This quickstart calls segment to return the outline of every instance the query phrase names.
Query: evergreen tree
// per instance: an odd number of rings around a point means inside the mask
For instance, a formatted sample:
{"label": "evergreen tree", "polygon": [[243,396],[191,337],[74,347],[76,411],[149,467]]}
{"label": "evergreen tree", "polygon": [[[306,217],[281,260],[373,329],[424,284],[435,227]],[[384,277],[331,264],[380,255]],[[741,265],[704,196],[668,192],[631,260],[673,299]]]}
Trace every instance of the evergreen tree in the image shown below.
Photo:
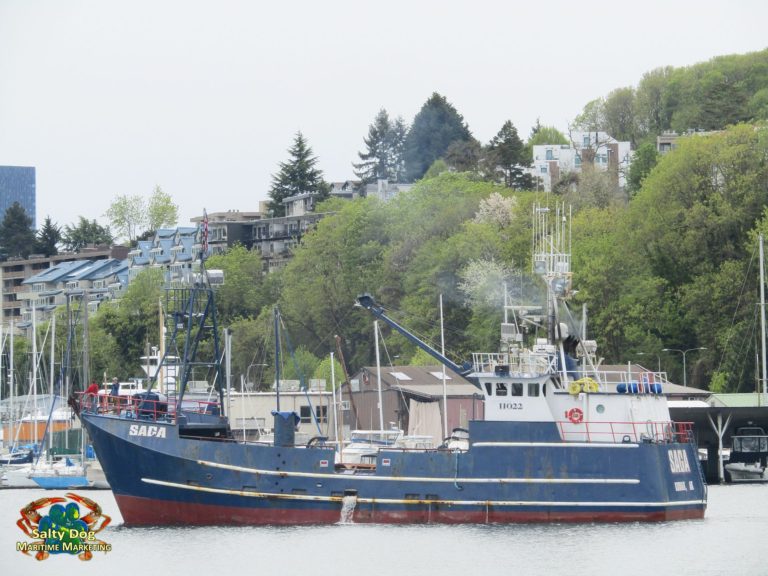
{"label": "evergreen tree", "polygon": [[411,128],[406,137],[404,145],[404,155],[407,179],[411,182],[422,177],[435,160],[444,156],[449,146],[455,141],[469,141],[472,135],[463,118],[444,96],[434,93],[415,117]]}
{"label": "evergreen tree", "polygon": [[369,127],[368,135],[364,140],[367,151],[358,153],[362,162],[358,164],[353,164],[356,176],[365,184],[373,183],[382,178],[390,182],[402,182],[405,178],[405,169],[403,156],[405,139],[408,131],[407,126],[401,117],[391,121],[386,110],[382,109],[377,115],[373,123]]}
{"label": "evergreen tree", "polygon": [[530,165],[524,145],[511,121],[507,120],[497,134],[490,142],[488,147],[489,151],[490,164],[501,177],[505,186],[509,188],[519,189],[531,186],[531,178],[529,174],[525,173],[524,168]]}
{"label": "evergreen tree", "polygon": [[62,243],[67,251],[78,252],[84,247],[91,244],[96,245],[113,245],[114,239],[108,226],[100,226],[95,219],[90,221],[80,215],[78,225],[65,225],[62,237]]}
{"label": "evergreen tree", "polygon": [[269,192],[270,200],[269,207],[273,217],[285,216],[284,199],[295,195],[307,193],[315,195],[317,201],[327,198],[331,189],[323,179],[322,171],[316,168],[317,158],[312,155],[312,151],[302,133],[298,132],[295,137],[293,146],[288,150],[291,157],[289,161],[280,163],[280,171],[273,175],[272,186]]}
{"label": "evergreen tree", "polygon": [[401,183],[406,182],[405,149],[405,141],[408,134],[408,127],[402,117],[398,116],[392,125],[390,133],[390,158],[389,171],[391,182]]}
{"label": "evergreen tree", "polygon": [[41,253],[46,256],[50,256],[58,254],[58,245],[62,237],[60,227],[52,222],[50,216],[47,216],[42,227],[37,233],[35,249],[36,253]]}
{"label": "evergreen tree", "polygon": [[35,244],[35,233],[32,227],[32,219],[27,215],[25,210],[18,202],[14,202],[14,204],[7,209],[3,220],[0,226],[0,253],[3,259],[13,256],[21,256],[26,258],[34,248]]}
{"label": "evergreen tree", "polygon": [[380,179],[390,180],[389,170],[390,162],[390,135],[392,128],[386,109],[381,109],[374,120],[374,123],[369,126],[368,135],[364,139],[367,152],[358,152],[361,162],[353,165],[355,174],[361,181],[363,185],[375,182]]}

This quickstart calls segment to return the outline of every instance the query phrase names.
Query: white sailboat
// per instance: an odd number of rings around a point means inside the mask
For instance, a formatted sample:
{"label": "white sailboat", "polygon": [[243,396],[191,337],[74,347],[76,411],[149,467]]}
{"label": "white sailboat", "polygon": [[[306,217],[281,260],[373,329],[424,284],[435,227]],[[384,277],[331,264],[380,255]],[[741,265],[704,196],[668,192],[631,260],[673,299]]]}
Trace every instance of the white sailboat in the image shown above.
{"label": "white sailboat", "polygon": [[[752,425],[738,428],[732,438],[732,447],[728,461],[724,467],[732,483],[761,483],[768,482],[768,435],[763,428]],[[764,264],[764,239],[762,233],[759,237],[760,300],[761,318],[761,351],[762,377],[758,386],[759,404],[764,404],[766,397],[766,386],[768,382],[768,367],[766,349],[765,275]]]}

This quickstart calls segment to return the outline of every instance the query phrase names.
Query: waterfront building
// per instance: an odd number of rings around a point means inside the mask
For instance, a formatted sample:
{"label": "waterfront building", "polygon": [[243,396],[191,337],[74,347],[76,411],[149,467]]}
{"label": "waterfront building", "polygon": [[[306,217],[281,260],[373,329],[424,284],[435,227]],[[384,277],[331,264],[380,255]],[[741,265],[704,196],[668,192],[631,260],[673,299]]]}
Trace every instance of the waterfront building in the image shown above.
{"label": "waterfront building", "polygon": [[2,302],[2,315],[0,319],[4,327],[8,327],[12,319],[15,325],[28,321],[27,312],[29,298],[18,298],[19,294],[25,295],[30,292],[30,287],[24,281],[47,270],[52,267],[62,263],[89,260],[94,261],[110,259],[124,260],[129,250],[125,247],[119,246],[109,247],[84,247],[77,253],[65,253],[51,256],[31,255],[27,258],[14,257],[0,263],[0,294]]}

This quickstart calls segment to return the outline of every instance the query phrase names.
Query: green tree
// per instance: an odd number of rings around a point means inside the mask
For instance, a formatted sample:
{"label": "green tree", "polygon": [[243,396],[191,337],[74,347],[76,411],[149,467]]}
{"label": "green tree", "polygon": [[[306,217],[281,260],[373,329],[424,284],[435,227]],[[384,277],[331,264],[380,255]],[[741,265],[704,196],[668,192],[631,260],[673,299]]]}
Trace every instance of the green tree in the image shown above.
{"label": "green tree", "polygon": [[109,220],[112,227],[116,230],[118,234],[126,238],[130,243],[134,243],[136,239],[138,231],[146,226],[148,218],[146,202],[142,196],[138,195],[118,195],[104,214]]}
{"label": "green tree", "polygon": [[334,356],[333,363],[333,372],[331,368],[331,359],[329,355],[326,355],[319,363],[312,377],[315,379],[325,380],[326,384],[325,389],[330,392],[333,388],[333,383],[335,380],[335,388],[337,391],[344,380],[344,372],[340,362]]}
{"label": "green tree", "polygon": [[49,215],[47,216],[42,227],[37,234],[35,246],[35,252],[50,256],[58,254],[58,244],[61,242],[62,236],[60,227],[53,223]]}
{"label": "green tree", "polygon": [[494,167],[494,172],[499,172],[504,185],[509,188],[518,189],[531,187],[531,176],[524,171],[530,164],[525,151],[524,145],[511,121],[507,120],[499,131],[490,142],[488,146],[490,161],[490,165]]}
{"label": "green tree", "polygon": [[444,155],[444,160],[449,167],[458,172],[464,172],[469,171],[478,172],[483,158],[483,149],[481,144],[472,137],[467,141],[462,140],[456,141],[450,144]]}
{"label": "green tree", "polygon": [[124,376],[143,376],[140,366],[140,357],[146,353],[149,345],[159,346],[159,307],[163,294],[164,279],[162,270],[158,268],[147,268],[135,277],[128,286],[124,295],[119,301],[109,301],[102,303],[92,323],[91,341],[95,344],[93,362],[97,374],[106,371]]}
{"label": "green tree", "polygon": [[280,171],[272,177],[272,186],[269,192],[270,199],[269,208],[274,217],[285,216],[284,200],[289,197],[301,194],[312,194],[316,196],[316,200],[321,201],[329,196],[329,185],[323,181],[322,171],[316,168],[317,160],[302,133],[298,132],[295,137],[292,147],[288,151],[291,158],[286,162],[280,163]]}
{"label": "green tree", "polygon": [[281,379],[292,380],[301,380],[303,387],[308,387],[310,379],[318,368],[320,364],[320,360],[311,352],[305,348],[300,346],[291,353],[288,349],[281,357],[283,364],[281,368]]}
{"label": "green tree", "polygon": [[380,179],[396,182],[402,181],[403,175],[403,143],[408,130],[402,119],[398,117],[394,122],[390,120],[389,116],[385,109],[381,109],[375,118],[374,123],[369,126],[368,134],[364,139],[367,151],[357,153],[361,160],[360,164],[354,164],[355,174],[363,184],[373,183]]}
{"label": "green tree", "polygon": [[453,142],[470,140],[471,133],[463,118],[444,96],[434,92],[415,117],[404,143],[404,154],[407,177],[409,181],[415,181],[423,176],[435,160],[442,157]]}
{"label": "green tree", "polygon": [[605,126],[605,102],[603,98],[598,98],[589,102],[583,107],[582,111],[573,121],[571,127],[576,130],[587,132],[603,131]]}
{"label": "green tree", "polygon": [[0,225],[0,248],[4,260],[12,256],[18,256],[27,257],[31,252],[35,245],[35,233],[32,227],[32,220],[26,213],[23,207],[18,202],[14,202],[6,211],[2,222]]}
{"label": "green tree", "polygon": [[362,346],[362,356],[367,357],[368,326],[367,319],[354,313],[353,303],[358,295],[383,284],[384,251],[388,242],[386,234],[386,211],[383,203],[374,198],[361,198],[344,204],[339,210],[320,221],[314,231],[306,235],[280,276],[282,288],[279,306],[295,346],[302,346],[313,352],[332,350],[334,337],[337,333],[351,344],[346,351],[348,364],[355,365]]}
{"label": "green tree", "polygon": [[164,227],[172,227],[176,226],[178,219],[179,207],[173,201],[172,197],[167,193],[163,191],[161,187],[157,185],[149,199],[147,207],[147,225],[150,230],[156,231]]}
{"label": "green tree", "polygon": [[358,152],[361,162],[353,165],[355,174],[363,184],[373,183],[380,179],[389,180],[390,176],[389,172],[390,160],[389,137],[391,130],[390,119],[385,109],[381,109],[375,118],[374,123],[369,126],[368,134],[364,139],[367,152]]}
{"label": "green tree", "polygon": [[530,164],[533,160],[533,146],[538,145],[568,145],[569,141],[563,133],[551,126],[542,126],[537,118],[537,124],[532,128],[531,133],[525,145],[525,149],[526,159]]}
{"label": "green tree", "polygon": [[642,185],[643,181],[659,161],[659,155],[654,145],[650,143],[642,144],[634,153],[629,170],[627,181],[627,185],[630,195],[637,193]]}
{"label": "green tree", "polygon": [[635,105],[636,123],[640,137],[660,134],[669,127],[671,117],[666,104],[667,87],[672,71],[671,67],[656,69],[645,74],[640,81],[636,92]]}
{"label": "green tree", "polygon": [[603,128],[605,132],[618,141],[624,141],[635,142],[636,138],[636,124],[634,108],[635,102],[635,93],[633,87],[617,88],[609,93],[604,102],[603,107],[603,113],[604,121]]}
{"label": "green tree", "polygon": [[390,167],[390,178],[397,183],[402,183],[406,182],[405,150],[405,143],[408,132],[408,127],[402,117],[398,116],[392,125],[390,133],[390,146],[391,150]]}
{"label": "green tree", "polygon": [[62,240],[65,250],[73,252],[78,252],[83,248],[89,245],[113,245],[114,238],[110,231],[109,226],[100,226],[95,219],[90,221],[81,215],[77,224],[65,225],[62,236]]}
{"label": "green tree", "polygon": [[227,323],[232,321],[238,317],[247,317],[254,318],[258,316],[263,306],[269,303],[263,287],[264,276],[261,257],[258,252],[249,250],[238,243],[221,255],[214,255],[208,258],[206,265],[208,269],[222,269],[224,273],[224,284],[217,289],[217,311],[222,322]]}

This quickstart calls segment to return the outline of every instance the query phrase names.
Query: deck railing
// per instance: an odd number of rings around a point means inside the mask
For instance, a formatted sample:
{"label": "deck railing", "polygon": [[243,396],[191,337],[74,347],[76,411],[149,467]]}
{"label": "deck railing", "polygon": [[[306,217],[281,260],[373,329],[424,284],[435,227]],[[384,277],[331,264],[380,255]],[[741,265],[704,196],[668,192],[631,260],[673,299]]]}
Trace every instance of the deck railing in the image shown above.
{"label": "deck railing", "polygon": [[557,423],[562,439],[567,442],[581,441],[599,443],[637,443],[641,442],[658,443],[694,443],[693,422],[651,421],[630,421],[622,422],[584,421],[577,423],[569,421],[558,421]]}
{"label": "deck railing", "polygon": [[[75,395],[77,403],[81,412],[98,414],[128,419],[134,419],[148,421],[159,421],[169,423],[175,423],[177,406],[173,399],[164,399],[155,394],[148,397],[143,393],[138,393],[132,396],[112,396],[103,394],[95,395],[77,391]],[[216,413],[219,409],[219,403],[199,400],[183,400],[181,409],[184,413],[191,414],[195,413],[204,414]]]}

